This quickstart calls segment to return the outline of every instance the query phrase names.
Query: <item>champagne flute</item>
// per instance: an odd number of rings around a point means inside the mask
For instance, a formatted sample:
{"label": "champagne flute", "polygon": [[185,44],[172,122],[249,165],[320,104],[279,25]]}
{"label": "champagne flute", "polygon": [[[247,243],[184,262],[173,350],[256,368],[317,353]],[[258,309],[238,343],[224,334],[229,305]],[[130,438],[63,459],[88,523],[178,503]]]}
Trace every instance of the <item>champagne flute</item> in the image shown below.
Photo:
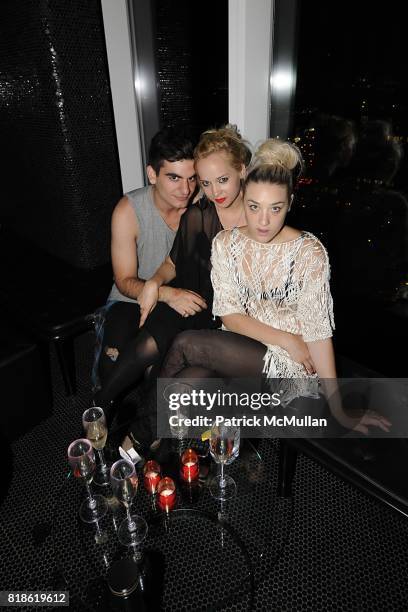
{"label": "champagne flute", "polygon": [[109,486],[109,470],[104,457],[103,449],[106,443],[107,436],[108,430],[107,432],[106,418],[103,409],[99,407],[91,407],[83,413],[82,418],[83,427],[87,438],[91,443],[97,454],[99,462],[95,470],[93,481],[96,484],[100,486]]}
{"label": "champagne flute", "polygon": [[[176,421],[170,425],[171,437],[177,441],[177,451],[180,456],[182,454],[183,446],[183,440],[187,438],[189,429],[185,424],[185,419],[189,417],[189,412],[190,408],[188,400],[191,395],[193,389],[191,385],[183,382],[178,382],[167,385],[163,392],[163,396],[169,407],[169,416],[176,417]],[[181,403],[181,399],[183,399],[183,403]]]}
{"label": "champagne flute", "polygon": [[93,479],[93,475],[95,470],[95,455],[91,444],[88,439],[79,439],[72,442],[68,448],[68,460],[75,477],[80,478],[84,483],[86,487],[88,495],[86,499],[81,504],[79,512],[80,517],[84,522],[91,523],[99,521],[107,512],[107,503],[104,497],[100,495],[92,495],[90,485]]}
{"label": "champagne flute", "polygon": [[147,533],[147,526],[146,522],[141,516],[135,515],[131,515],[130,509],[132,501],[137,492],[138,484],[138,478],[133,464],[122,459],[117,461],[112,465],[110,473],[111,483],[114,494],[117,498],[126,507],[127,518],[123,520],[118,530],[118,538],[121,543],[126,546],[137,546],[143,541]]}
{"label": "champagne flute", "polygon": [[233,497],[236,492],[236,482],[229,476],[224,474],[224,465],[230,461],[234,451],[234,443],[236,436],[236,427],[228,427],[222,424],[217,426],[213,426],[211,430],[210,443],[210,452],[215,462],[220,465],[220,473],[210,481],[209,489],[212,496],[219,500],[224,501]]}

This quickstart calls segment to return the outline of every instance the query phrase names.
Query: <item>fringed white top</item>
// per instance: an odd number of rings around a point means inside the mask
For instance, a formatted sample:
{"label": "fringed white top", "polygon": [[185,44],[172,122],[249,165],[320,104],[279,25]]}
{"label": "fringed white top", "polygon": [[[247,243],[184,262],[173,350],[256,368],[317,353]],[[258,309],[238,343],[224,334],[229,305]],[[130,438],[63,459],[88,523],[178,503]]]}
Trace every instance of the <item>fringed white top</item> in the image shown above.
{"label": "fringed white top", "polygon": [[[297,239],[281,243],[260,243],[244,235],[238,228],[221,231],[212,242],[212,268],[211,277],[214,290],[213,315],[222,316],[238,313],[247,315],[277,329],[301,335],[306,342],[331,338],[334,327],[332,299],[329,286],[330,270],[327,252],[319,240],[310,232],[302,232]],[[270,378],[317,378],[308,375],[302,365],[292,360],[289,354],[279,346],[266,344],[264,373]]]}

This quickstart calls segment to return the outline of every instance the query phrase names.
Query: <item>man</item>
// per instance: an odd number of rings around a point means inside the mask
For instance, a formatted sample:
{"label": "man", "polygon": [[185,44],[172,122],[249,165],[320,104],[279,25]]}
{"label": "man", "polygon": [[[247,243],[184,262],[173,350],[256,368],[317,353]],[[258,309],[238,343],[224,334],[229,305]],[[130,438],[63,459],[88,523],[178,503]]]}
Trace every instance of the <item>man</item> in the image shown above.
{"label": "man", "polygon": [[[168,255],[173,243],[180,220],[196,188],[196,179],[193,160],[194,145],[186,129],[165,128],[153,137],[149,151],[147,171],[150,185],[127,193],[116,205],[112,217],[111,255],[115,281],[108,299],[99,359],[99,372],[100,384],[94,401],[106,409],[119,393],[136,381],[132,375],[132,359],[137,358],[142,369],[145,358],[147,365],[150,360],[149,348],[154,352],[158,347],[148,347],[143,340],[144,329],[139,331],[140,311],[137,299],[143,288],[145,280],[151,277]],[[190,295],[185,296],[185,291],[163,286],[159,299],[172,305],[181,299],[192,299]],[[143,351],[137,349],[143,345]]]}

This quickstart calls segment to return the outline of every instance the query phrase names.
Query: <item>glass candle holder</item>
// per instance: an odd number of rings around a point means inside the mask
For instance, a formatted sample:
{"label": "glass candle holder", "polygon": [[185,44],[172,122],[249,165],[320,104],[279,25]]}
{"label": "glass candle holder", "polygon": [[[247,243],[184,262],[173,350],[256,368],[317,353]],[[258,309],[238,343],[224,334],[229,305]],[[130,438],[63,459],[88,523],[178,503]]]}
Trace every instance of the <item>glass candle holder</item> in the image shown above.
{"label": "glass candle holder", "polygon": [[181,478],[186,482],[190,483],[198,480],[199,476],[199,462],[197,453],[193,449],[189,448],[181,455]]}
{"label": "glass candle holder", "polygon": [[176,489],[174,481],[170,477],[165,477],[161,479],[157,487],[157,501],[159,508],[167,512],[168,512],[174,508],[176,501]]}
{"label": "glass candle holder", "polygon": [[144,484],[145,488],[149,494],[154,494],[161,479],[161,470],[160,466],[157,462],[153,460],[148,460],[143,468],[144,480]]}

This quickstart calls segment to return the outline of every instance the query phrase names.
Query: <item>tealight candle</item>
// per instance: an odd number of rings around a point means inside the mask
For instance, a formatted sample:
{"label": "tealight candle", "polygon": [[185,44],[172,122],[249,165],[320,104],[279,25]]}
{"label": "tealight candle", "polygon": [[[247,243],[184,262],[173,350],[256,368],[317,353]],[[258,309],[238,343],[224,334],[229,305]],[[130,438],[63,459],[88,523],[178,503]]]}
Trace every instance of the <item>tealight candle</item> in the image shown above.
{"label": "tealight candle", "polygon": [[143,470],[144,476],[144,484],[145,488],[150,494],[154,494],[161,479],[161,470],[160,466],[155,460],[150,460],[146,462]]}
{"label": "tealight candle", "polygon": [[181,459],[181,477],[184,481],[189,482],[196,481],[199,477],[199,463],[197,453],[193,449],[189,448],[182,454]]}
{"label": "tealight candle", "polygon": [[157,502],[160,508],[168,512],[170,510],[174,507],[176,500],[176,489],[174,481],[170,477],[165,477],[161,479],[157,487]]}

